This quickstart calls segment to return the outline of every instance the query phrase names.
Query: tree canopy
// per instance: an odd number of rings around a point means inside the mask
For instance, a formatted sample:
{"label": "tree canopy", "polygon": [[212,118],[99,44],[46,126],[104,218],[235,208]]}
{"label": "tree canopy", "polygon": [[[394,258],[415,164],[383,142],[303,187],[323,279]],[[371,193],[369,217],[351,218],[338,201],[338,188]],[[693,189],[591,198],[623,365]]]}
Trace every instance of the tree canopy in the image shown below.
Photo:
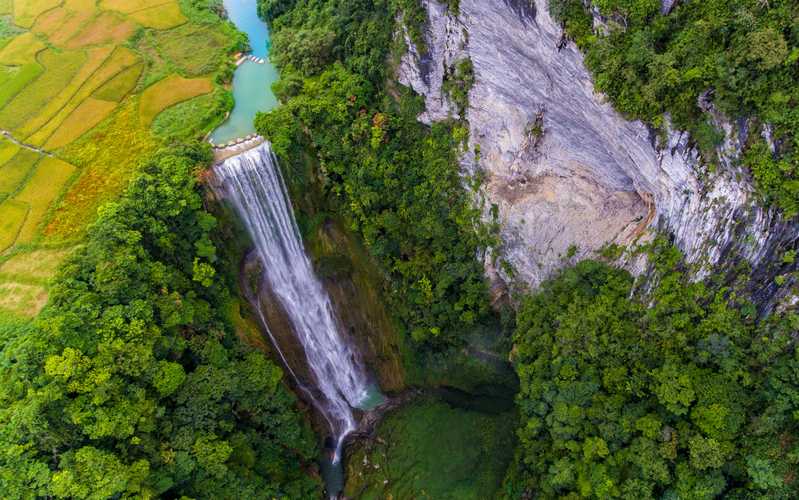
{"label": "tree canopy", "polygon": [[121,200],[105,205],[82,247],[66,263],[54,283],[48,305],[34,324],[0,330],[0,490],[5,498],[116,498],[143,497],[270,498],[282,496],[297,498],[320,495],[319,484],[304,472],[302,466],[317,457],[315,439],[294,408],[295,400],[283,385],[281,370],[268,359],[240,343],[222,314],[229,297],[224,281],[215,277],[219,259],[211,236],[216,220],[204,210],[197,180],[197,168],[209,163],[208,148],[190,147],[160,153],[145,163]]}
{"label": "tree canopy", "polygon": [[756,323],[752,310],[727,289],[715,293],[700,283],[691,283],[675,267],[680,255],[672,248],[661,249],[651,293],[633,292],[633,278],[626,272],[595,261],[585,261],[545,284],[540,292],[525,299],[519,311],[513,359],[522,387],[516,399],[521,413],[517,458],[506,479],[506,497],[519,498],[532,491],[544,498],[746,498],[795,498],[799,492],[797,481],[799,414],[799,352],[791,335],[798,323],[796,316]]}

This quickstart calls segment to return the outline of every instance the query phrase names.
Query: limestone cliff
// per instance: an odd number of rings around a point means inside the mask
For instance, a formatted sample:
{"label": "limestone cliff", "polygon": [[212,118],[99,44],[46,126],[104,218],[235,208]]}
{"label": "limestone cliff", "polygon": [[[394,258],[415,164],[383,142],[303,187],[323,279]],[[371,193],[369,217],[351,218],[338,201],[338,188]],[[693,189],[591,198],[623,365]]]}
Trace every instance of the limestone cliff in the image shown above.
{"label": "limestone cliff", "polygon": [[[720,269],[748,262],[757,277],[751,291],[766,306],[781,298],[788,286],[776,287],[773,277],[788,270],[777,257],[797,242],[797,225],[784,222],[778,213],[758,206],[750,183],[735,162],[748,130],[746,122],[731,124],[719,116],[716,124],[727,133],[720,151],[723,167],[712,173],[703,167],[685,132],[673,131],[661,140],[643,123],[624,120],[596,90],[578,49],[563,38],[562,29],[549,15],[546,0],[461,0],[457,16],[435,0],[424,0],[429,20],[425,35],[428,49],[423,55],[413,46],[403,58],[397,79],[425,97],[428,109],[419,119],[427,123],[453,116],[453,106],[442,92],[442,80],[457,61],[470,57],[476,81],[469,94],[470,147],[461,160],[466,172],[482,169],[486,173],[485,197],[498,207],[504,245],[503,254],[523,281],[535,287],[565,263],[567,253],[575,259],[590,257],[607,243],[630,244],[661,230],[671,234],[700,279]],[[626,262],[631,271],[642,272],[644,262]]]}

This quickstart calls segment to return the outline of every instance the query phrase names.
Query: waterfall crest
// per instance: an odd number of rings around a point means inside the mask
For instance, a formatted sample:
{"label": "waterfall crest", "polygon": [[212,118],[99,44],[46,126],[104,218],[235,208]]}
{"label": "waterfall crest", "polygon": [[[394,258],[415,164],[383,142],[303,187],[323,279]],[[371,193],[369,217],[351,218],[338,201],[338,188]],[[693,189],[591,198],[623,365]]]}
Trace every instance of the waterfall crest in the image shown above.
{"label": "waterfall crest", "polygon": [[[218,183],[215,189],[220,196],[230,201],[249,232],[264,268],[264,277],[287,314],[294,332],[302,346],[318,392],[308,394],[329,423],[337,444],[334,459],[338,460],[343,439],[357,427],[351,407],[358,407],[369,395],[369,381],[359,354],[343,336],[329,296],[314,272],[310,260],[306,254],[276,157],[268,142],[256,148],[234,157],[215,167],[214,173]],[[281,347],[271,338],[278,352]],[[290,366],[288,371],[297,379]],[[302,381],[296,380],[305,390]]]}

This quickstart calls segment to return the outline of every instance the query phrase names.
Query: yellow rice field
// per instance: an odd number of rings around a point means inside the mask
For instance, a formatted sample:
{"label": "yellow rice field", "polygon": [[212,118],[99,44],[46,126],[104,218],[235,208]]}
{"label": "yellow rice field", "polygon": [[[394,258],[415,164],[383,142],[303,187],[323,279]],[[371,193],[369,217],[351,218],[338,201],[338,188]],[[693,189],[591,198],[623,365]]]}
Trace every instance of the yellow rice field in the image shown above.
{"label": "yellow rice field", "polygon": [[137,116],[136,101],[126,100],[112,116],[102,124],[61,150],[63,157],[81,169],[80,177],[72,184],[57,208],[52,219],[45,230],[45,235],[57,241],[78,237],[83,229],[86,220],[92,218],[100,204],[116,196],[124,187],[131,173],[143,156],[157,148],[158,144],[149,129],[143,126]]}
{"label": "yellow rice field", "polygon": [[61,2],[61,0],[14,0],[13,4],[14,22],[19,26],[26,28],[30,28],[38,16],[46,11],[57,7]]}
{"label": "yellow rice field", "polygon": [[[43,104],[39,110],[23,124],[16,129],[18,138],[27,139],[37,130],[52,121],[53,116],[66,106],[72,97],[83,88],[86,82],[100,67],[111,54],[112,49],[108,47],[99,47],[86,51],[85,61],[68,84],[54,96]],[[25,99],[30,99],[30,96],[24,96]]]}
{"label": "yellow rice field", "polygon": [[36,22],[32,29],[33,32],[47,37],[50,43],[59,47],[63,47],[66,43],[80,31],[87,22],[91,20],[96,13],[93,5],[83,8],[70,7],[66,5],[59,8],[48,11],[37,18]]}
{"label": "yellow rice field", "polygon": [[61,125],[49,139],[45,145],[47,149],[57,149],[67,145],[93,128],[103,120],[109,116],[117,106],[116,102],[102,100],[89,97],[82,101],[78,107],[72,111]]}
{"label": "yellow rice field", "polygon": [[104,10],[113,10],[128,14],[138,11],[173,2],[175,0],[101,0],[99,3],[100,8]]}
{"label": "yellow rice field", "polygon": [[0,204],[0,252],[8,249],[15,243],[21,227],[24,223],[29,209],[27,204],[11,200],[7,200]]}
{"label": "yellow rice field", "polygon": [[98,45],[119,45],[132,36],[137,27],[135,23],[113,12],[103,12],[95,17],[76,34],[67,41],[65,46],[70,49],[74,49]]}
{"label": "yellow rice field", "polygon": [[12,39],[0,52],[0,64],[7,65],[24,65],[33,62],[37,53],[46,48],[46,44],[36,37],[35,33],[27,32]]}
{"label": "yellow rice field", "polygon": [[119,102],[135,89],[144,68],[143,64],[135,64],[122,71],[109,80],[94,92],[93,97],[104,100]]}
{"label": "yellow rice field", "polygon": [[147,88],[141,95],[139,114],[143,124],[149,125],[158,113],[169,107],[197,96],[209,93],[213,90],[213,85],[210,79],[205,78],[187,79],[175,74]]}
{"label": "yellow rice field", "polygon": [[[120,46],[111,53],[111,48],[100,48],[88,50],[89,54],[103,51],[104,56],[99,67],[93,64],[91,74],[86,78],[80,79],[79,84],[73,93],[70,88],[63,92],[61,98],[55,102],[51,109],[40,113],[40,121],[32,120],[27,129],[21,129],[21,132],[31,144],[41,146],[63,126],[63,122],[87,99],[99,88],[126,68],[137,63],[137,55],[129,49]],[[73,139],[78,137],[82,134],[72,135]],[[37,131],[28,137],[28,132]],[[100,121],[94,120],[92,127]],[[83,128],[84,133],[89,128]],[[102,57],[99,53],[98,60]]]}
{"label": "yellow rice field", "polygon": [[150,128],[150,123],[162,111],[178,103],[219,89],[213,78],[228,55],[230,39],[219,22],[218,26],[183,12],[182,7],[195,8],[179,0],[0,0],[0,13],[18,27],[0,46],[0,133],[9,133],[15,142],[0,135],[0,313],[27,318],[37,314],[47,299],[47,282],[70,249],[74,249],[102,203],[119,195],[142,159],[160,147],[162,140]]}
{"label": "yellow rice field", "polygon": [[15,154],[0,166],[0,194],[8,196],[16,192],[22,185],[37,162],[41,159],[41,155],[27,149],[18,148]]}
{"label": "yellow rice field", "polygon": [[36,167],[34,174],[19,193],[12,199],[18,202],[27,203],[30,210],[24,224],[20,230],[16,243],[30,243],[35,239],[38,227],[43,221],[48,210],[58,197],[63,187],[75,171],[75,167],[59,159],[48,157],[41,160]]}
{"label": "yellow rice field", "polygon": [[182,13],[178,4],[174,1],[130,13],[130,18],[134,20],[143,26],[160,30],[163,30],[176,27],[183,24],[188,20]]}
{"label": "yellow rice field", "polygon": [[19,146],[4,138],[0,138],[0,168],[20,150]]}

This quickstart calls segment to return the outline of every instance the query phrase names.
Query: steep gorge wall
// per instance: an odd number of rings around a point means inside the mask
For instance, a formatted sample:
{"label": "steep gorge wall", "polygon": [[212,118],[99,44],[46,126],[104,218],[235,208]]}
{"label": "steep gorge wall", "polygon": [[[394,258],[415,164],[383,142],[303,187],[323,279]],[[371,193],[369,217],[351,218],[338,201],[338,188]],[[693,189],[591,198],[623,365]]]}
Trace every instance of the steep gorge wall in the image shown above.
{"label": "steep gorge wall", "polygon": [[[454,107],[442,92],[442,81],[457,61],[471,58],[476,81],[469,94],[470,146],[461,163],[468,173],[482,168],[486,175],[484,192],[489,204],[497,205],[502,229],[503,257],[513,265],[522,281],[535,287],[566,263],[570,247],[576,246],[575,259],[591,257],[607,243],[629,244],[651,236],[656,229],[670,233],[700,280],[713,270],[748,263],[757,277],[751,291],[766,307],[782,297],[789,286],[776,287],[773,277],[790,269],[779,260],[785,249],[796,245],[798,230],[774,211],[758,206],[750,183],[735,163],[747,133],[746,122],[731,124],[719,116],[716,124],[727,133],[720,151],[723,165],[715,174],[704,169],[686,133],[671,131],[663,144],[644,123],[624,120],[595,89],[578,48],[563,39],[561,27],[549,16],[546,0],[461,0],[457,17],[435,0],[424,0],[429,20],[426,32],[427,52],[422,54],[412,46],[401,63],[398,79],[425,97],[428,109],[419,119],[428,123],[454,116]],[[626,263],[633,272],[642,272],[644,261]],[[489,274],[498,274],[488,265]]]}

